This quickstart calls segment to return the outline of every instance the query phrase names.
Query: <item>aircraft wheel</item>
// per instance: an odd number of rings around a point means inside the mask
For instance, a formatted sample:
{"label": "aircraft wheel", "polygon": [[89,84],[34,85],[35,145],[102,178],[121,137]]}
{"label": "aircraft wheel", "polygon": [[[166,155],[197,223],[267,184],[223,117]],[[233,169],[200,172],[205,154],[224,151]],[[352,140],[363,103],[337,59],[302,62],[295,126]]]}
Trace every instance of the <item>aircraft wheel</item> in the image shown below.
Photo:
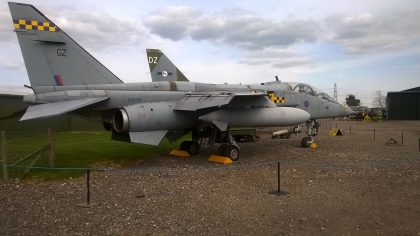
{"label": "aircraft wheel", "polygon": [[224,151],[228,145],[226,144],[221,144],[218,149],[217,151],[217,155],[222,156],[224,156]]}
{"label": "aircraft wheel", "polygon": [[103,122],[103,126],[106,131],[111,131],[112,129],[112,124],[107,122]]}
{"label": "aircraft wheel", "polygon": [[200,147],[199,143],[198,143],[194,141],[190,141],[187,146],[187,150],[186,151],[192,155],[194,155],[198,153],[200,149]]}
{"label": "aircraft wheel", "polygon": [[311,141],[310,137],[303,137],[301,140],[301,146],[304,148],[308,148],[310,144],[310,139]]}
{"label": "aircraft wheel", "polygon": [[228,157],[233,161],[237,161],[239,158],[240,152],[238,147],[234,145],[229,145],[225,148],[224,152],[224,156]]}
{"label": "aircraft wheel", "polygon": [[183,141],[180,146],[179,149],[183,151],[187,151],[188,149],[189,143],[193,141]]}

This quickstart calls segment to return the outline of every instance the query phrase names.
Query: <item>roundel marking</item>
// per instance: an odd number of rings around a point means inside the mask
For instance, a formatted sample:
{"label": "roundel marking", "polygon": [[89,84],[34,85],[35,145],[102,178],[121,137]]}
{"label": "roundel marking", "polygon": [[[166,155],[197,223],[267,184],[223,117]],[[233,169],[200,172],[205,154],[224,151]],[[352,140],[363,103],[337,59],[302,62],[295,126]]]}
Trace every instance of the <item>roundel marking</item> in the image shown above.
{"label": "roundel marking", "polygon": [[168,72],[166,71],[162,71],[162,75],[163,77],[167,77],[168,76]]}
{"label": "roundel marking", "polygon": [[309,105],[309,101],[305,100],[304,105],[306,107],[310,106]]}

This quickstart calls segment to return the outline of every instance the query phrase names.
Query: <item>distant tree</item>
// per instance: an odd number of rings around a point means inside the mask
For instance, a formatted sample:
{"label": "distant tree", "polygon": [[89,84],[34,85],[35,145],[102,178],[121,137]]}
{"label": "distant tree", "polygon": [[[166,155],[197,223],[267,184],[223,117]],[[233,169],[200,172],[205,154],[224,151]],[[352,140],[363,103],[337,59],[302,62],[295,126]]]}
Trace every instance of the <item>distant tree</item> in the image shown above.
{"label": "distant tree", "polygon": [[355,95],[351,94],[350,95],[349,94],[347,98],[346,96],[346,104],[349,106],[360,106],[360,99],[356,99]]}
{"label": "distant tree", "polygon": [[382,109],[382,110],[385,109],[386,105],[386,96],[383,95],[381,90],[379,90],[375,92],[375,96],[373,101],[372,103],[373,107],[378,107]]}

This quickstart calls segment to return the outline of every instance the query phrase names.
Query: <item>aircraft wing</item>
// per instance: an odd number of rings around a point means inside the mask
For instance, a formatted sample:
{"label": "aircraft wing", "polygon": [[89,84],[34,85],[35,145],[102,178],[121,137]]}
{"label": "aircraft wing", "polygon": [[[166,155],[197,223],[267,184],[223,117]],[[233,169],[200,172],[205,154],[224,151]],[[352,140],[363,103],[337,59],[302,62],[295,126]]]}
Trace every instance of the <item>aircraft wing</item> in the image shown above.
{"label": "aircraft wing", "polygon": [[203,94],[189,94],[185,97],[177,102],[174,110],[185,111],[196,111],[202,109],[214,107],[228,106],[232,108],[243,107],[276,107],[268,98],[266,93],[207,93]]}
{"label": "aircraft wing", "polygon": [[34,119],[39,118],[43,118],[60,115],[66,113],[94,104],[101,102],[108,99],[108,97],[102,97],[98,98],[86,98],[74,100],[58,102],[44,104],[29,106],[25,113],[21,118],[20,121]]}

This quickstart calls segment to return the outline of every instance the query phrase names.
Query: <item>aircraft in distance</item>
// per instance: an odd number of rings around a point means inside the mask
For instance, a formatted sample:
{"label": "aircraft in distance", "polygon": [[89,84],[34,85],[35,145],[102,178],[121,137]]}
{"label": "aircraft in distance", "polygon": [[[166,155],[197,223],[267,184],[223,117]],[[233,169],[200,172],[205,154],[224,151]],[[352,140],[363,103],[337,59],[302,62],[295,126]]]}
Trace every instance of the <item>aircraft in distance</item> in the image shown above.
{"label": "aircraft in distance", "polygon": [[[341,105],[327,94],[307,84],[303,83],[282,82],[276,77],[276,81],[274,81],[258,84],[243,85],[244,88],[248,88],[261,93],[267,93],[272,102],[278,107],[295,107],[306,111],[310,114],[310,118],[305,122],[307,127],[307,137],[303,137],[301,141],[302,147],[308,147],[314,141],[313,137],[317,135],[319,126],[317,119],[340,117],[348,116],[354,113],[351,108]],[[146,49],[147,57],[152,78],[152,81],[189,81],[186,77],[170,60],[160,49]],[[235,86],[232,91],[239,90]]]}
{"label": "aircraft in distance", "polygon": [[[229,157],[233,160],[239,159],[240,150],[228,128],[235,127],[269,127],[292,126],[305,122],[310,118],[308,112],[294,107],[277,107],[269,97],[264,89],[258,89],[251,86],[197,83],[185,81],[164,81],[158,82],[124,83],[85,50],[61,29],[32,5],[19,3],[9,2],[9,7],[31,85],[34,94],[24,97],[24,101],[30,104],[20,121],[61,115],[67,113],[74,114],[102,122],[105,129],[111,131],[114,140],[155,145],[159,145],[165,136],[170,141],[174,141],[192,131],[192,141],[182,142],[182,149],[194,154],[199,152],[203,143],[213,143],[217,135],[227,137],[228,143],[220,145],[217,154]],[[162,72],[162,77],[171,76],[170,72]]]}

